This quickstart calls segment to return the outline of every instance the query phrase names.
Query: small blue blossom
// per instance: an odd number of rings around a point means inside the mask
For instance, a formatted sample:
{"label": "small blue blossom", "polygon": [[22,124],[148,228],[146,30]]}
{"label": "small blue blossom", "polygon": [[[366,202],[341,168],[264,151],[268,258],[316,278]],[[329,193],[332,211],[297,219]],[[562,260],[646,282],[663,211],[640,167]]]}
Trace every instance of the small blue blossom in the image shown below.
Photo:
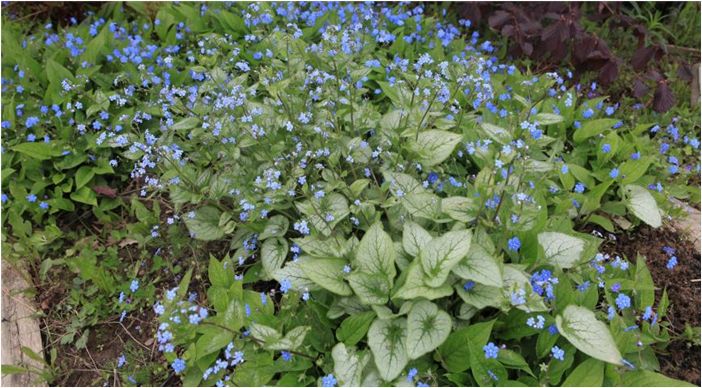
{"label": "small blue blossom", "polygon": [[280,291],[285,294],[286,293],[292,288],[292,286],[291,282],[287,279],[283,279],[280,283]]}
{"label": "small blue blossom", "polygon": [[631,300],[629,296],[623,293],[619,293],[615,301],[615,302],[617,306],[620,310],[628,309],[627,308],[631,307]]}
{"label": "small blue blossom", "polygon": [[489,342],[488,344],[483,347],[484,352],[485,354],[485,358],[488,359],[492,358],[496,359],[498,357],[499,349],[493,342]]}
{"label": "small blue blossom", "polygon": [[666,268],[670,270],[672,270],[678,263],[677,257],[675,256],[671,256],[666,265]]}
{"label": "small blue blossom", "polygon": [[575,185],[574,190],[574,192],[578,193],[582,193],[585,191],[586,187],[583,183],[579,182]]}
{"label": "small blue blossom", "polygon": [[333,374],[328,374],[328,375],[322,378],[322,386],[325,387],[332,387],[336,386],[337,381]]}
{"label": "small blue blossom", "polygon": [[185,370],[186,366],[185,361],[179,358],[176,358],[171,364],[171,366],[175,373],[178,374],[182,373]]}
{"label": "small blue blossom", "polygon": [[132,293],[136,292],[139,288],[139,281],[135,279],[134,281],[133,279],[130,285],[130,289]]}
{"label": "small blue blossom", "polygon": [[519,250],[521,246],[521,243],[519,238],[517,237],[513,237],[508,240],[508,249],[515,252]]}
{"label": "small blue blossom", "polygon": [[551,350],[551,353],[554,359],[562,361],[564,360],[565,353],[564,350],[563,350],[557,346],[553,346]]}
{"label": "small blue blossom", "polygon": [[413,382],[414,377],[417,375],[418,371],[416,368],[412,368],[408,371],[407,376],[407,382]]}

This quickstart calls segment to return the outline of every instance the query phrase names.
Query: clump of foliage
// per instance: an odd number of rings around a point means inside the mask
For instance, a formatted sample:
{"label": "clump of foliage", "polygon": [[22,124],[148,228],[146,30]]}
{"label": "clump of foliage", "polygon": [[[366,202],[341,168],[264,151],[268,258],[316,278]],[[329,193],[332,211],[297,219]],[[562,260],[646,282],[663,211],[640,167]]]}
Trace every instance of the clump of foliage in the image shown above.
{"label": "clump of foliage", "polygon": [[[477,23],[483,22],[509,42],[509,47],[505,47],[511,56],[529,58],[542,67],[568,65],[579,77],[584,73],[595,72],[597,81],[606,87],[623,78],[627,79],[626,93],[660,113],[668,111],[676,105],[676,94],[671,86],[674,79],[689,83],[693,73],[690,61],[685,59],[692,53],[699,61],[699,51],[691,47],[699,47],[699,34],[691,32],[695,25],[700,26],[699,6],[693,3],[676,5],[678,12],[666,16],[683,20],[684,28],[674,28],[679,32],[680,38],[668,28],[660,11],[654,8],[667,6],[653,3],[640,6],[635,3],[555,3],[533,4],[499,4],[477,3],[458,6],[459,13]],[[690,49],[672,44],[679,41],[689,42]],[[677,71],[668,72],[672,65]]]}
{"label": "clump of foliage", "polygon": [[[509,385],[625,385],[681,383],[659,374],[655,351],[668,343],[665,296],[655,303],[654,286],[642,257],[633,266],[626,259],[598,254],[599,238],[576,230],[589,223],[608,229],[639,223],[662,226],[670,193],[690,194],[686,178],[699,172],[699,166],[681,165],[681,154],[699,149],[698,137],[673,123],[642,122],[636,117],[620,117],[618,104],[603,97],[591,98],[567,76],[525,74],[491,56],[492,44],[462,38],[470,23],[464,20],[455,26],[424,15],[422,6],[357,4],[164,4],[154,17],[142,4],[132,3],[134,18],[91,19],[57,33],[49,25],[39,34],[17,40],[19,25],[3,23],[3,65],[3,194],[3,224],[14,252],[38,249],[36,244],[61,234],[56,221],[68,212],[86,209],[100,222],[116,221],[127,207],[140,222],[130,227],[136,242],[146,245],[186,231],[192,239],[226,246],[221,256],[192,249],[194,260],[207,261],[206,294],[188,293],[193,279],[201,274],[180,265],[169,271],[172,282],[152,308],[159,320],[156,342],[171,370],[186,385]],[[94,283],[101,281],[91,254],[83,255]],[[660,147],[661,136],[670,136],[685,147]],[[123,293],[139,293],[140,284],[126,283]],[[121,191],[138,192],[126,204]],[[169,204],[163,215],[158,200]],[[131,383],[148,384],[129,375]]]}

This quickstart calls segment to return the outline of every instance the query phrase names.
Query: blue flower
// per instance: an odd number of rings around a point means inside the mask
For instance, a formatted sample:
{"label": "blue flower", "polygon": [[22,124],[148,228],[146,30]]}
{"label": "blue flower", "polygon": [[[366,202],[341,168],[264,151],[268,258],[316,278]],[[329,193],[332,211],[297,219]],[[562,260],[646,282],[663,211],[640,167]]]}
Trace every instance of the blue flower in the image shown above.
{"label": "blue flower", "polygon": [[31,203],[32,203],[36,202],[37,198],[38,197],[34,194],[30,194],[26,196],[26,200]]}
{"label": "blue flower", "polygon": [[416,368],[411,368],[408,372],[407,377],[407,381],[411,383],[416,375],[417,375],[418,371]]}
{"label": "blue flower", "polygon": [[118,357],[117,368],[119,368],[123,367],[126,363],[126,358],[124,354],[123,354]]}
{"label": "blue flower", "polygon": [[554,335],[558,333],[558,330],[556,325],[552,324],[548,327],[548,331],[550,335]]}
{"label": "blue flower", "polygon": [[615,179],[617,178],[619,174],[619,170],[617,168],[613,168],[610,172],[609,174],[610,178]]}
{"label": "blue flower", "polygon": [[623,310],[628,308],[631,307],[631,300],[629,296],[623,293],[619,293],[617,297],[615,302],[617,306],[620,310]]}
{"label": "blue flower", "polygon": [[328,375],[322,378],[322,386],[325,387],[332,387],[336,386],[337,381],[333,374],[328,374]]}
{"label": "blue flower", "polygon": [[499,349],[493,342],[489,342],[488,344],[483,347],[484,352],[485,354],[485,358],[488,359],[492,358],[496,359],[498,357]]}
{"label": "blue flower", "polygon": [[594,115],[594,111],[590,108],[589,108],[583,112],[582,115],[583,118],[588,119]]}
{"label": "blue flower", "polygon": [[678,263],[677,257],[676,256],[672,256],[668,261],[666,265],[666,268],[670,270],[672,270]]}
{"label": "blue flower", "polygon": [[513,237],[508,240],[508,249],[515,252],[519,250],[521,246],[521,243],[519,238],[517,237]]}
{"label": "blue flower", "polygon": [[176,374],[179,374],[185,370],[186,366],[185,361],[179,358],[176,358],[171,364],[172,369],[173,369]]}
{"label": "blue flower", "polygon": [[292,355],[290,352],[286,351],[282,351],[281,354],[281,358],[285,361],[289,361],[292,359]]}
{"label": "blue flower", "polygon": [[602,145],[601,149],[603,153],[609,153],[611,150],[611,145],[608,143]]}
{"label": "blue flower", "polygon": [[280,283],[280,288],[281,292],[285,294],[286,293],[292,288],[292,286],[291,282],[287,279],[283,279]]}
{"label": "blue flower", "polygon": [[39,118],[38,118],[34,116],[31,116],[26,119],[25,124],[26,128],[31,128],[40,122]]}
{"label": "blue flower", "polygon": [[435,172],[432,172],[428,175],[427,180],[430,183],[428,184],[433,184],[439,179],[439,175]]}
{"label": "blue flower", "polygon": [[135,279],[134,281],[133,279],[130,285],[130,289],[133,293],[137,291],[139,287],[139,281]]}
{"label": "blue flower", "polygon": [[564,360],[565,353],[564,350],[563,350],[557,346],[553,346],[551,350],[551,353],[554,359],[556,359],[562,361]]}
{"label": "blue flower", "polygon": [[465,291],[469,291],[473,289],[475,285],[475,282],[473,281],[467,281],[464,285],[463,287]]}
{"label": "blue flower", "polygon": [[41,203],[40,201],[39,207],[45,210],[50,208],[48,207],[50,207],[48,203],[44,201],[42,201]]}
{"label": "blue flower", "polygon": [[575,185],[574,190],[574,192],[578,193],[582,193],[585,191],[586,187],[583,183],[579,182]]}
{"label": "blue flower", "polygon": [[545,318],[541,315],[537,315],[535,319],[535,317],[529,317],[526,322],[527,326],[537,329],[543,329],[545,324]]}

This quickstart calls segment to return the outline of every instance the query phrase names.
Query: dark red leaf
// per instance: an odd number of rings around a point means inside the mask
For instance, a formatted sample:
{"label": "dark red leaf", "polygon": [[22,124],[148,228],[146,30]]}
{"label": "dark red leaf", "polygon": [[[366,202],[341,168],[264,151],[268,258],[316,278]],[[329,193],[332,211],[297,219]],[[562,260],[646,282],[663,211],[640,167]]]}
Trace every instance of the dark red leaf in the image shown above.
{"label": "dark red leaf", "polygon": [[641,98],[648,94],[649,90],[649,88],[644,82],[639,79],[635,79],[634,82],[633,86],[632,93],[635,98]]}
{"label": "dark red leaf", "polygon": [[612,59],[604,66],[600,70],[598,79],[600,83],[604,85],[608,85],[612,83],[617,77],[618,73],[618,64],[616,60]]}
{"label": "dark red leaf", "polygon": [[117,190],[113,188],[106,186],[97,186],[93,187],[93,189],[96,193],[110,198],[115,198],[117,195]]}
{"label": "dark red leaf", "polygon": [[658,85],[654,94],[653,104],[653,108],[656,112],[661,113],[666,112],[674,106],[676,101],[673,93],[665,81],[660,81]]}
{"label": "dark red leaf", "polygon": [[632,66],[635,71],[643,71],[648,63],[653,57],[655,53],[656,48],[652,46],[646,47],[641,47],[636,50],[633,55],[631,61]]}
{"label": "dark red leaf", "polygon": [[503,26],[501,30],[501,34],[506,37],[510,37],[513,36],[515,29],[515,28],[513,25],[507,24]]}
{"label": "dark red leaf", "polygon": [[693,78],[693,75],[692,68],[688,65],[684,63],[681,63],[678,68],[677,73],[678,77],[682,80],[687,82],[691,82]]}
{"label": "dark red leaf", "polygon": [[512,19],[512,15],[505,11],[500,10],[491,15],[488,19],[488,23],[491,28],[496,30],[501,28],[505,24]]}

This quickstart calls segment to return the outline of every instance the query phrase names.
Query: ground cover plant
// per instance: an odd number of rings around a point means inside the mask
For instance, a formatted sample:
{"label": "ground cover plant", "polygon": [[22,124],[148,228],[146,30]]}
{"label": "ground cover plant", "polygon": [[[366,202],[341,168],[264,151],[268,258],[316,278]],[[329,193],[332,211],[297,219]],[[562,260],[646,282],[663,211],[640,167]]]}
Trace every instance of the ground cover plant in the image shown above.
{"label": "ground cover plant", "polygon": [[[74,276],[62,314],[70,318],[55,341],[87,351],[98,377],[88,383],[277,386],[441,385],[686,385],[661,373],[657,355],[670,341],[667,294],[658,297],[645,258],[610,256],[600,249],[602,239],[581,231],[589,225],[611,232],[643,225],[657,228],[677,213],[668,200],[672,196],[699,203],[699,187],[688,183],[699,174],[699,117],[677,120],[651,115],[627,114],[623,105],[574,81],[570,72],[533,74],[493,57],[496,47],[472,34],[468,19],[453,24],[425,14],[421,4],[179,3],[175,4],[109,3],[84,20],[26,30],[24,24],[2,20],[2,191],[3,259],[27,264],[42,282],[68,275]],[[133,346],[97,364],[91,354],[101,342],[94,329],[100,325],[122,326]],[[54,379],[58,354],[48,355],[42,377]],[[152,338],[132,334],[125,325],[156,331]]]}

